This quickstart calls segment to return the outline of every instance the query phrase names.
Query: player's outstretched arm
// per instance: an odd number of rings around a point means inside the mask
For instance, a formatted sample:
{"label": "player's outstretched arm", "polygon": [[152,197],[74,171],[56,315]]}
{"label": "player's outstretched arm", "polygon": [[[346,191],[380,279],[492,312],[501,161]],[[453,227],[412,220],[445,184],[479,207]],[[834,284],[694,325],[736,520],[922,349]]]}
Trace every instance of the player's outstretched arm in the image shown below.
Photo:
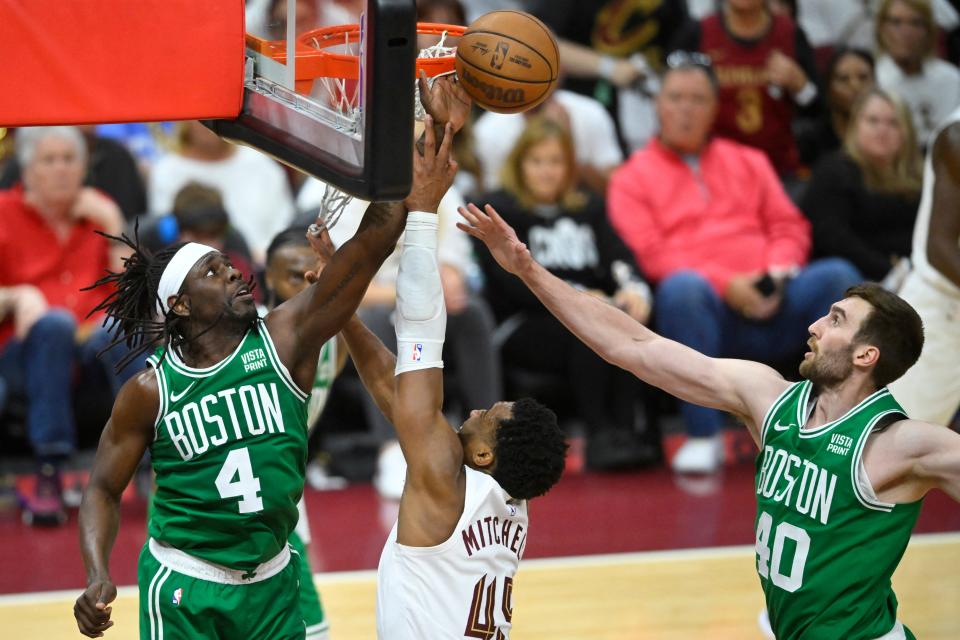
{"label": "player's outstretched arm", "polygon": [[116,598],[116,589],[109,574],[109,557],[118,530],[120,515],[120,498],[153,438],[153,423],[158,411],[158,390],[154,371],[148,370],[139,374],[124,385],[117,396],[111,416],[101,436],[88,485],[85,491],[79,514],[80,547],[87,574],[87,588],[75,602],[74,613],[80,632],[89,637],[101,637],[112,625],[110,603]]}
{"label": "player's outstretched arm", "polygon": [[[445,310],[436,262],[436,216],[419,213],[408,224],[410,228],[401,258],[401,269],[398,278],[398,325],[404,357],[414,363],[411,370],[396,377],[397,358],[354,314],[340,333],[352,357],[365,387],[389,421],[396,426],[400,442],[414,475],[411,490],[425,487],[445,500],[456,487],[455,481],[460,475],[463,455],[458,440],[442,414],[442,374],[440,357],[444,332]],[[317,271],[306,272],[305,278],[312,283],[327,265],[334,252],[327,230],[315,225],[306,236],[318,258]],[[436,457],[445,447],[450,455]],[[424,308],[421,301],[427,298],[433,301]],[[405,510],[419,515],[421,511],[415,508]],[[409,540],[410,534],[404,530],[404,540]]]}
{"label": "player's outstretched arm", "polygon": [[356,367],[364,386],[388,421],[394,423],[395,378],[394,374],[396,359],[393,353],[384,345],[380,339],[367,328],[355,314],[347,323],[341,333],[350,355]]}
{"label": "player's outstretched arm", "polygon": [[485,244],[500,266],[519,277],[556,318],[582,341],[605,360],[631,372],[643,380],[689,402],[734,413],[744,419],[755,440],[759,442],[759,428],[765,411],[788,384],[772,368],[751,361],[710,358],[692,349],[658,335],[618,309],[595,297],[577,290],[551,274],[534,260],[526,246],[519,241],[513,229],[488,204],[484,211],[472,205],[459,211],[469,225],[459,224],[460,228]]}
{"label": "player's outstretched arm", "polygon": [[[352,358],[365,387],[380,409],[391,423],[393,402],[395,392],[394,383],[395,355],[363,323],[355,314],[346,324],[338,336],[336,369],[338,374],[342,370],[348,353]],[[336,252],[328,231],[319,219],[317,223],[311,226],[306,235],[308,241],[317,257],[317,264],[314,270],[306,272],[304,276],[308,283],[314,283]]]}
{"label": "player's outstretched arm", "polygon": [[922,498],[932,489],[941,489],[960,503],[960,435],[946,427],[916,420],[903,420],[893,425],[885,432],[870,439],[863,454],[868,469],[876,469],[876,477],[871,476],[880,499],[886,502],[901,503],[913,502]]}
{"label": "player's outstretched arm", "polygon": [[438,220],[435,214],[416,212],[408,217],[400,257],[397,281],[396,331],[397,341],[396,387],[392,418],[407,465],[407,475],[402,497],[397,533],[398,543],[416,546],[432,546],[448,538],[460,515],[465,487],[463,468],[464,453],[459,438],[442,414],[443,394],[442,355],[446,324],[446,309],[437,258]]}
{"label": "player's outstretched arm", "polygon": [[282,362],[290,368],[295,381],[303,388],[310,388],[318,355],[323,344],[340,330],[356,310],[370,282],[386,258],[393,250],[403,228],[408,210],[422,210],[434,212],[452,182],[457,167],[451,158],[452,133],[448,124],[444,142],[437,146],[432,127],[428,127],[424,155],[414,152],[414,178],[411,193],[403,203],[372,203],[368,208],[355,235],[336,252],[315,283],[269,313],[266,322],[277,347]]}

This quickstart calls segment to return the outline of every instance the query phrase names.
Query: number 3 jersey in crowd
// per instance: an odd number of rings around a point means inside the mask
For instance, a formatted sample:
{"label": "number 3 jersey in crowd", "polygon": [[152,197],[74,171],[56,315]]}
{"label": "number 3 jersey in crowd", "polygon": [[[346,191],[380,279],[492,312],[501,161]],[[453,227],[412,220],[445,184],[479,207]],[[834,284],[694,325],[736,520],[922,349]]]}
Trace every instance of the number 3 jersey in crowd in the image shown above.
{"label": "number 3 jersey in crowd", "polygon": [[431,547],[410,547],[397,543],[397,525],[391,531],[381,556],[378,571],[377,626],[379,640],[459,640],[465,638],[480,638],[488,640],[507,640],[511,629],[513,580],[526,545],[528,523],[527,502],[513,500],[490,475],[465,467],[466,485],[463,512],[451,537],[439,545]]}
{"label": "number 3 jersey in crowd", "polygon": [[308,396],[297,387],[280,360],[264,323],[259,319],[230,356],[213,366],[201,369],[188,367],[171,349],[161,361],[161,348],[147,362],[155,369],[160,393],[160,404],[151,451],[156,478],[156,492],[148,529],[150,537],[203,560],[233,569],[249,571],[283,551],[298,518],[297,503],[303,491],[307,448],[306,408]]}
{"label": "number 3 jersey in crowd", "polygon": [[897,602],[890,580],[905,550],[923,501],[907,504],[889,504],[877,500],[861,461],[869,434],[906,416],[886,387],[873,393],[839,419],[814,429],[800,430],[808,414],[812,384],[804,380],[789,387],[774,403],[763,421],[761,451],[757,459],[756,492],[757,496],[756,543],[757,564],[772,627],[778,640],[798,640],[802,638],[843,638],[847,640],[902,639],[914,636],[897,621]]}

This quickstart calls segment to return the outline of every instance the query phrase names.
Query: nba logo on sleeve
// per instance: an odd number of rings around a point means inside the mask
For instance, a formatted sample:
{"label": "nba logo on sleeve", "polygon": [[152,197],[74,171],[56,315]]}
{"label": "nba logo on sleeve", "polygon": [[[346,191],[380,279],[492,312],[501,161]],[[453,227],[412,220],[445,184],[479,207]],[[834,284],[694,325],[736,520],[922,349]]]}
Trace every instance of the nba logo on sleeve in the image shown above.
{"label": "nba logo on sleeve", "polygon": [[178,588],[173,592],[172,599],[172,603],[178,607],[181,602],[182,596],[182,588]]}
{"label": "nba logo on sleeve", "polygon": [[412,359],[415,363],[421,361],[422,357],[423,343],[416,343],[413,348]]}

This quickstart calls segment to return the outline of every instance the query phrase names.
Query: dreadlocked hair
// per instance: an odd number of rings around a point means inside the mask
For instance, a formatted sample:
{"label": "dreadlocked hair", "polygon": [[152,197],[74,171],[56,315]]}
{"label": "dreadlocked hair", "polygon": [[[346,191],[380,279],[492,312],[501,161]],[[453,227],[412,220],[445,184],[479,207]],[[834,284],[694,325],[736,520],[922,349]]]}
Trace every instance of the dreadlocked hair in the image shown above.
{"label": "dreadlocked hair", "polygon": [[[158,291],[162,274],[174,256],[185,243],[169,246],[154,253],[140,245],[137,222],[134,229],[134,239],[125,234],[115,236],[97,231],[102,236],[112,241],[124,244],[132,250],[131,255],[123,259],[124,269],[120,272],[107,271],[107,275],[82,290],[90,290],[105,285],[113,285],[113,290],[86,317],[103,310],[107,315],[102,325],[113,334],[111,342],[99,352],[98,356],[121,344],[126,344],[130,351],[117,362],[115,370],[119,371],[158,344],[164,347],[160,361],[164,360],[170,348],[175,349],[196,339],[217,325],[223,314],[192,338],[187,338],[183,329],[186,318],[171,311],[179,301],[179,296],[165,313],[159,315],[157,309],[163,307]],[[255,286],[252,275],[247,287],[252,291]]]}
{"label": "dreadlocked hair", "polygon": [[564,469],[566,452],[568,447],[554,412],[533,399],[523,398],[513,403],[511,417],[501,420],[496,433],[495,457],[496,463],[492,476],[511,497],[526,500],[543,495],[559,480]]}
{"label": "dreadlocked hair", "polygon": [[132,250],[132,254],[123,259],[124,269],[120,272],[107,271],[106,275],[82,290],[89,290],[105,285],[112,285],[112,291],[90,312],[89,316],[101,311],[107,313],[103,325],[112,335],[112,341],[99,352],[98,356],[124,342],[130,350],[116,365],[117,372],[157,344],[182,344],[183,337],[178,325],[182,317],[168,312],[161,319],[157,319],[158,293],[160,279],[166,267],[184,243],[180,243],[163,249],[154,254],[139,244],[138,223],[134,230],[134,240],[126,234],[115,236],[98,231],[97,233],[112,241],[124,244]]}

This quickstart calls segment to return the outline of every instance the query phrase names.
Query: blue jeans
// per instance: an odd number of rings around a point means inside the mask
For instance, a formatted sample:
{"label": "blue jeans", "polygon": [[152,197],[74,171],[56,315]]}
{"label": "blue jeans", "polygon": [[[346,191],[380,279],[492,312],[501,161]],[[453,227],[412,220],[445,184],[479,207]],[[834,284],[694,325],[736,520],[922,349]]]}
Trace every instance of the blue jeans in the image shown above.
{"label": "blue jeans", "polygon": [[107,376],[115,396],[121,385],[140,369],[139,362],[128,365],[120,374],[114,373],[113,366],[127,351],[124,344],[111,351],[101,364],[95,354],[110,341],[105,328],[96,329],[82,345],[75,344],[76,322],[72,314],[63,309],[52,309],[37,321],[23,340],[12,338],[0,352],[0,374],[9,392],[24,395],[27,401],[27,424],[29,440],[37,456],[66,456],[74,450],[76,439],[76,431],[72,404],[72,389],[74,366],[79,365],[82,372],[93,367],[108,367]]}
{"label": "blue jeans", "polygon": [[[750,321],[733,311],[715,291],[704,277],[693,271],[678,272],[662,281],[656,291],[654,310],[656,326],[660,334],[712,357],[744,358],[771,363],[781,361],[798,353],[808,335],[808,327],[825,314],[833,303],[841,299],[846,289],[861,282],[861,274],[848,262],[837,257],[812,262],[787,284],[782,305],[774,317],[764,322]],[[682,401],[681,412],[689,437],[709,437],[719,432],[723,418],[721,412]]]}

